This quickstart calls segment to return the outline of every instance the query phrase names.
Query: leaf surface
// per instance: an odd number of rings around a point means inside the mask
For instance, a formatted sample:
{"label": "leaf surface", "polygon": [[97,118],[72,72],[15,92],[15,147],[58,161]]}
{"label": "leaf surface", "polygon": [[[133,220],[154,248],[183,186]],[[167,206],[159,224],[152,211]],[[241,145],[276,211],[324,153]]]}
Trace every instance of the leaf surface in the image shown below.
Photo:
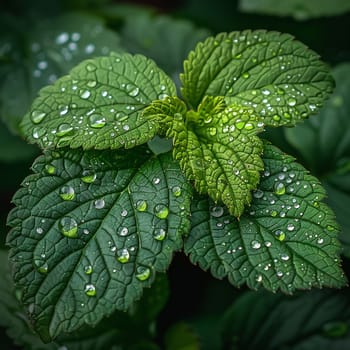
{"label": "leaf surface", "polygon": [[255,188],[259,180],[259,172],[264,168],[260,156],[262,152],[262,143],[256,134],[261,131],[263,125],[253,113],[253,110],[235,105],[226,106],[222,97],[213,98],[208,96],[199,106],[197,111],[187,111],[184,103],[177,98],[169,98],[163,101],[155,101],[145,110],[143,115],[147,119],[157,119],[161,125],[161,129],[166,130],[166,137],[173,137],[173,155],[179,162],[188,179],[193,180],[195,187],[199,193],[207,193],[215,202],[220,201],[226,204],[233,215],[239,217],[243,211],[245,206],[251,202],[251,190]]}
{"label": "leaf surface", "polygon": [[165,271],[171,261],[173,252],[182,248],[182,235],[189,230],[189,208],[190,188],[176,163],[171,160],[169,153],[150,159],[142,147],[133,152],[124,151],[124,155],[109,151],[104,152],[73,150],[54,151],[38,159],[34,165],[35,174],[28,177],[14,198],[15,207],[9,216],[8,224],[13,227],[8,236],[8,242],[11,247],[11,260],[14,266],[14,279],[17,284],[24,287],[23,301],[28,307],[34,328],[44,340],[49,340],[64,332],[71,332],[86,324],[94,326],[105,316],[109,315],[115,310],[126,310],[141,296],[143,288],[151,285],[156,273]]}
{"label": "leaf surface", "polygon": [[192,229],[185,243],[185,250],[193,263],[197,263],[205,270],[209,270],[215,278],[227,277],[234,286],[246,284],[251,288],[256,289],[262,286],[271,291],[281,290],[290,294],[296,289],[306,289],[325,286],[340,287],[344,285],[346,279],[340,267],[339,252],[339,243],[337,239],[338,229],[333,212],[322,201],[326,193],[316,179],[308,174],[304,168],[273,146],[266,144],[263,157],[265,169],[258,188],[253,194],[253,201],[240,220],[233,218],[224,207],[217,205],[205,198],[198,198],[193,202],[192,215]]}
{"label": "leaf surface", "polygon": [[296,41],[291,35],[260,30],[256,31],[247,30],[242,32],[220,33],[215,37],[211,37],[196,46],[195,50],[191,52],[184,64],[184,73],[180,76],[183,84],[182,93],[186,101],[195,109],[206,95],[217,96],[225,96],[228,103],[232,103],[253,108],[266,125],[276,126],[287,125],[293,125],[300,120],[314,114],[333,90],[333,80],[326,65],[319,60],[319,56],[300,42]]}

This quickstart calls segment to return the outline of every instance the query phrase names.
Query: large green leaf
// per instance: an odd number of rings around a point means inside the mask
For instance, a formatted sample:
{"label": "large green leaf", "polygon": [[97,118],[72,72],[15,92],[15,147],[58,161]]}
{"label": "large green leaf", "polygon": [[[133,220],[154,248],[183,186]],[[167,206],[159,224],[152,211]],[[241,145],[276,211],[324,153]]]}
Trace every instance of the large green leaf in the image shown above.
{"label": "large green leaf", "polygon": [[102,318],[116,310],[126,310],[141,296],[143,288],[151,285],[157,271],[165,271],[171,260],[173,252],[182,248],[182,235],[189,230],[189,201],[191,189],[177,164],[173,162],[169,153],[151,158],[147,155],[140,157],[146,150],[138,148],[134,151],[124,151],[123,155],[109,151],[104,152],[73,150],[54,151],[39,158],[34,165],[35,173],[26,179],[14,198],[15,208],[10,212],[8,224],[13,227],[8,236],[8,242],[11,247],[11,260],[13,264],[15,282],[24,288],[23,300],[29,311],[34,327],[43,339],[49,340],[64,332],[72,332],[85,324],[96,325]]}
{"label": "large green leaf", "polygon": [[310,0],[306,1],[302,0],[290,0],[286,1],[274,0],[239,0],[239,6],[240,10],[246,12],[250,12],[273,15],[284,16],[292,16],[298,20],[306,20],[312,18],[327,16],[336,16],[350,11],[350,2],[342,0]]}
{"label": "large green leaf", "polygon": [[232,215],[239,217],[247,204],[251,202],[251,190],[256,188],[263,165],[261,158],[262,148],[262,141],[255,135],[261,131],[263,125],[253,113],[252,109],[235,105],[226,106],[223,97],[215,97],[207,96],[198,107],[197,111],[187,111],[184,103],[177,98],[171,98],[161,101],[155,101],[145,109],[143,116],[148,120],[158,120],[166,131],[166,136],[173,138],[174,147],[173,152],[174,158],[178,160],[188,179],[193,180],[195,187],[199,193],[207,193],[216,202],[221,201],[227,205]]}
{"label": "large green leaf", "polygon": [[238,299],[226,312],[223,319],[223,337],[225,341],[224,349],[242,349],[251,350],[260,349],[263,343],[263,349],[270,350],[280,349],[299,350],[343,350],[350,348],[350,301],[348,289],[341,292],[329,291],[319,291],[313,290],[297,296],[289,297],[280,294],[276,295],[264,292],[248,292]]}
{"label": "large green leaf", "polygon": [[308,174],[304,168],[273,146],[266,144],[263,157],[265,169],[258,188],[254,193],[251,206],[239,220],[231,216],[225,208],[215,204],[206,198],[197,198],[193,201],[192,216],[192,229],[185,243],[185,250],[193,263],[198,263],[202,268],[211,272],[214,277],[220,278],[227,277],[233,285],[239,286],[245,283],[251,288],[256,289],[262,286],[271,291],[281,290],[290,294],[296,289],[306,289],[325,286],[337,287],[344,286],[345,278],[340,266],[339,253],[338,230],[333,213],[322,201],[326,193],[316,179]]}
{"label": "large green leaf", "polygon": [[215,37],[211,37],[196,46],[195,50],[191,52],[184,64],[184,73],[180,76],[183,84],[182,93],[187,102],[196,108],[205,95],[226,96],[227,101],[252,108],[262,119],[266,125],[278,126],[283,125],[293,125],[298,121],[316,112],[328,95],[332,92],[333,80],[326,65],[319,60],[319,56],[301,43],[295,40],[291,35],[265,31],[264,30],[221,33]]}
{"label": "large green leaf", "polygon": [[178,76],[182,69],[182,63],[190,51],[198,41],[206,39],[210,34],[208,30],[196,28],[191,22],[162,15],[155,15],[146,11],[140,12],[140,13],[125,17],[125,23],[120,33],[123,47],[129,52],[134,53],[140,53],[155,60],[159,66],[174,78]]}
{"label": "large green leaf", "polygon": [[60,147],[65,146],[101,149],[126,147],[130,148],[148,141],[154,136],[158,128],[156,123],[151,120],[145,120],[140,113],[152,100],[175,94],[175,86],[163,71],[158,68],[153,61],[141,55],[119,54],[112,54],[108,56],[84,61],[72,70],[69,75],[60,79],[53,85],[42,89],[39,96],[34,102],[29,113],[25,116],[21,125],[24,133],[30,142],[36,142],[43,148],[54,146]]}
{"label": "large green leaf", "polygon": [[345,63],[339,65],[333,69],[332,73],[336,81],[336,88],[331,98],[320,112],[320,115],[314,118],[310,118],[307,122],[294,128],[285,130],[285,134],[288,141],[299,153],[303,158],[304,162],[307,166],[314,173],[321,177],[328,193],[328,202],[335,211],[337,219],[340,224],[342,229],[341,238],[345,254],[350,257],[350,237],[349,233],[350,227],[350,133],[350,101],[348,97],[350,90],[350,63]]}
{"label": "large green leaf", "polygon": [[54,19],[23,23],[19,20],[12,19],[5,22],[0,41],[3,47],[9,50],[2,50],[2,66],[4,70],[0,87],[1,117],[12,130],[18,132],[18,124],[28,110],[40,88],[52,83],[84,59],[96,56],[106,55],[111,51],[120,50],[119,38],[117,34],[107,29],[101,19],[91,16],[79,14],[68,14]]}

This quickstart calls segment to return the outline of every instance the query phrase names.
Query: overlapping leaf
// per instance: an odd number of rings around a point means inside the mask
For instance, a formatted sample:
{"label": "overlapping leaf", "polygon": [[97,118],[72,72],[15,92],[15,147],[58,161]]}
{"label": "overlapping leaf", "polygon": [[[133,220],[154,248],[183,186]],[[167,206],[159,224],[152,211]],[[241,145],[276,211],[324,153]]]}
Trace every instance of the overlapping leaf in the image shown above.
{"label": "overlapping leaf", "polygon": [[125,147],[130,148],[146,142],[152,138],[158,130],[155,122],[151,120],[145,120],[140,116],[140,111],[153,100],[175,94],[175,87],[169,78],[156,66],[154,62],[141,55],[119,54],[112,54],[108,56],[84,61],[72,70],[70,74],[56,81],[54,85],[42,89],[39,96],[34,102],[30,112],[25,116],[21,125],[24,132],[30,142],[36,142],[43,148],[53,146],[60,147],[68,145],[73,148],[79,147],[100,149]]}
{"label": "overlapping leaf", "polygon": [[259,180],[259,172],[264,168],[260,156],[262,152],[262,143],[256,135],[261,130],[263,125],[253,113],[252,109],[235,105],[226,106],[222,97],[215,98],[208,96],[199,106],[196,112],[192,110],[187,112],[185,104],[177,98],[170,98],[164,101],[156,101],[144,111],[144,117],[150,119],[157,118],[167,131],[167,137],[174,137],[174,158],[178,160],[182,169],[190,180],[194,180],[195,187],[199,193],[207,193],[215,201],[221,201],[227,205],[232,215],[239,217],[243,211],[245,206],[251,202],[251,190],[255,188]]}
{"label": "overlapping leaf", "polygon": [[254,192],[252,204],[239,221],[231,216],[225,208],[217,205],[205,198],[198,198],[193,202],[192,217],[192,230],[185,244],[185,250],[192,262],[197,263],[205,270],[209,269],[216,278],[227,277],[233,285],[239,286],[245,283],[251,288],[255,289],[261,286],[273,291],[280,290],[291,294],[295,289],[305,289],[324,286],[339,287],[344,284],[345,278],[340,268],[339,253],[338,230],[332,211],[321,201],[326,194],[317,180],[308,174],[306,170],[276,148],[270,145],[265,145],[264,159],[265,169],[258,189]]}
{"label": "overlapping leaf", "polygon": [[9,225],[13,227],[7,239],[12,248],[11,259],[14,265],[14,278],[17,284],[24,287],[23,301],[27,305],[34,327],[44,340],[49,340],[63,332],[71,332],[85,324],[96,325],[102,318],[116,310],[126,310],[141,296],[143,288],[151,284],[157,271],[163,271],[168,267],[174,251],[182,247],[182,235],[190,229],[188,221],[190,189],[177,164],[167,154],[154,158],[140,157],[146,150],[138,148],[135,152],[125,151],[123,156],[116,152],[71,150],[54,151],[38,159],[34,165],[35,173],[24,180],[24,187],[19,190],[14,198],[15,207],[9,216]]}
{"label": "overlapping leaf", "polygon": [[220,96],[226,96],[227,101],[252,108],[263,120],[266,125],[278,126],[283,125],[293,125],[298,121],[316,112],[331,92],[333,87],[333,80],[326,65],[319,60],[319,56],[310,50],[303,44],[295,40],[291,35],[264,31],[248,31],[221,33],[199,44],[184,63],[184,73],[180,76],[183,84],[182,93],[187,102],[193,107],[197,107],[205,95]]}

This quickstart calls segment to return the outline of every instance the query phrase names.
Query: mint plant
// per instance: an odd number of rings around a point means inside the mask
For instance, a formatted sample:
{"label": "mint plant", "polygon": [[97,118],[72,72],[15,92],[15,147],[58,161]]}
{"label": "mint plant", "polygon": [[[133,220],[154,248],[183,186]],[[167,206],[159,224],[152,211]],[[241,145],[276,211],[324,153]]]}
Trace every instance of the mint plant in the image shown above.
{"label": "mint plant", "polygon": [[[297,289],[309,289],[313,287],[342,287],[346,281],[339,259],[338,227],[331,209],[323,202],[325,192],[318,180],[292,158],[262,138],[264,128],[294,125],[317,112],[333,90],[334,82],[328,68],[315,53],[289,35],[275,32],[249,31],[223,33],[199,43],[184,62],[184,71],[180,76],[181,86],[178,94],[175,84],[152,60],[141,55],[116,53],[83,61],[52,85],[43,88],[21,123],[22,133],[30,143],[37,143],[44,152],[33,164],[33,174],[27,177],[13,199],[15,207],[9,215],[8,223],[12,228],[8,236],[14,281],[22,289],[22,301],[27,306],[34,329],[46,343],[62,334],[81,329],[86,324],[94,326],[115,311],[129,311],[142,296],[145,287],[150,287],[158,274],[166,271],[176,251],[183,250],[191,261],[218,278],[226,277],[235,286],[247,285],[254,290],[259,288],[291,294]],[[173,150],[162,149],[164,139],[171,139]]]}

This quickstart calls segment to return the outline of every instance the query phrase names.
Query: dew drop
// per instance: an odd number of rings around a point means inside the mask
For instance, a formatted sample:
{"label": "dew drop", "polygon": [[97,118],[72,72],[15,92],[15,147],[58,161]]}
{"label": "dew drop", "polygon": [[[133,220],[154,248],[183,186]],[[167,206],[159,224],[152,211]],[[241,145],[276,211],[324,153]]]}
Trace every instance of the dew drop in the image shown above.
{"label": "dew drop", "polygon": [[73,200],[75,196],[75,192],[73,187],[71,186],[63,186],[60,190],[60,196],[63,200],[68,201],[69,201]]}
{"label": "dew drop", "polygon": [[97,67],[94,65],[90,63],[88,64],[87,64],[86,69],[89,73],[90,72],[96,71]]}
{"label": "dew drop", "polygon": [[158,240],[159,241],[163,241],[165,239],[166,235],[166,231],[162,228],[158,228],[154,230],[153,235],[154,239]]}
{"label": "dew drop", "polygon": [[144,212],[147,208],[147,202],[144,200],[138,200],[136,203],[136,209],[141,212]]}
{"label": "dew drop", "polygon": [[126,227],[121,227],[119,231],[119,235],[122,236],[126,236],[129,232],[128,228]]}
{"label": "dew drop", "polygon": [[80,97],[84,99],[88,99],[89,98],[91,94],[90,91],[87,90],[83,91],[80,95]]}
{"label": "dew drop", "polygon": [[175,197],[179,197],[180,196],[182,192],[181,193],[181,188],[179,186],[176,186],[172,187],[172,192]]}
{"label": "dew drop", "polygon": [[35,127],[32,132],[32,135],[34,139],[38,139],[43,136],[44,136],[46,132],[44,128],[41,128]]}
{"label": "dew drop", "polygon": [[141,281],[145,281],[146,280],[150,277],[151,271],[148,267],[140,266],[138,266],[136,270],[136,278]]}
{"label": "dew drop", "polygon": [[261,282],[262,282],[263,277],[261,276],[263,275],[259,275],[256,277],[256,281],[260,283]]}
{"label": "dew drop", "polygon": [[126,89],[128,93],[131,97],[136,97],[139,93],[139,88],[131,84],[128,84],[126,87]]}
{"label": "dew drop", "polygon": [[89,118],[89,123],[90,127],[97,129],[104,127],[106,124],[106,120],[103,116],[96,114],[92,114]]}
{"label": "dew drop", "polygon": [[160,181],[160,178],[157,177],[153,179],[153,183],[156,185],[160,183],[161,179]]}
{"label": "dew drop", "polygon": [[46,274],[48,271],[48,266],[47,262],[43,262],[42,260],[36,260],[35,259],[34,264],[36,267],[38,272],[42,274]]}
{"label": "dew drop", "polygon": [[293,98],[289,98],[287,101],[287,104],[290,106],[295,106],[297,101]]}
{"label": "dew drop", "polygon": [[96,296],[96,289],[94,285],[92,284],[86,284],[84,290],[85,294],[90,297],[95,296]]}
{"label": "dew drop", "polygon": [[129,249],[124,248],[119,250],[118,250],[116,254],[116,258],[119,262],[123,264],[128,262],[130,258],[130,254],[128,250]]}
{"label": "dew drop", "polygon": [[281,260],[286,261],[288,261],[290,259],[289,255],[285,254],[282,254],[281,256]]}
{"label": "dew drop", "polygon": [[56,134],[58,137],[62,137],[67,135],[70,134],[73,129],[73,128],[70,124],[66,123],[63,123],[58,126],[56,130]]}
{"label": "dew drop", "polygon": [[286,190],[285,185],[283,183],[279,182],[274,184],[274,190],[275,194],[280,195],[281,195],[285,194]]}
{"label": "dew drop", "polygon": [[210,212],[211,216],[215,217],[218,218],[216,217],[220,217],[222,216],[224,212],[224,208],[220,206],[213,206],[210,210]]}
{"label": "dew drop", "polygon": [[254,249],[259,249],[261,247],[261,243],[255,240],[254,239],[251,243],[251,247]]}
{"label": "dew drop", "polygon": [[93,267],[90,265],[88,265],[84,267],[84,270],[85,274],[89,275],[92,274],[93,270]]}
{"label": "dew drop", "polygon": [[54,174],[56,170],[55,166],[54,166],[50,164],[46,164],[45,166],[45,170],[48,174],[52,175]]}
{"label": "dew drop", "polygon": [[93,183],[96,179],[97,175],[93,172],[90,170],[84,170],[82,174],[81,180],[85,183]]}
{"label": "dew drop", "polygon": [[34,124],[38,124],[39,123],[45,118],[46,114],[46,113],[39,111],[34,110],[31,114],[31,119]]}
{"label": "dew drop", "polygon": [[276,239],[278,239],[280,241],[284,241],[286,237],[285,233],[281,230],[276,230],[274,234],[275,234]]}
{"label": "dew drop", "polygon": [[242,74],[242,77],[246,79],[250,77],[250,74],[247,72],[246,72]]}
{"label": "dew drop", "polygon": [[282,277],[283,276],[283,272],[281,271],[277,271],[276,275],[279,277]]}
{"label": "dew drop", "polygon": [[60,220],[59,225],[60,229],[63,235],[70,238],[75,238],[77,237],[78,227],[77,223],[75,220],[75,219],[68,217],[64,217]]}
{"label": "dew drop", "polygon": [[167,206],[163,204],[157,204],[154,209],[155,213],[155,214],[158,218],[163,219],[167,218],[168,214],[169,214],[169,210]]}
{"label": "dew drop", "polygon": [[323,238],[319,238],[317,241],[318,244],[323,244],[324,243],[324,239]]}
{"label": "dew drop", "polygon": [[292,224],[288,224],[287,226],[287,230],[289,231],[293,231],[295,228],[296,227]]}
{"label": "dew drop", "polygon": [[210,127],[208,131],[209,131],[209,135],[214,136],[217,134],[217,128],[213,127]]}
{"label": "dew drop", "polygon": [[96,201],[95,199],[94,206],[97,209],[103,209],[105,207],[105,203],[104,199],[97,199]]}
{"label": "dew drop", "polygon": [[259,199],[263,197],[264,196],[264,192],[262,190],[258,189],[253,192],[253,197]]}
{"label": "dew drop", "polygon": [[98,83],[94,80],[91,80],[87,82],[87,86],[92,88],[96,86],[97,84]]}
{"label": "dew drop", "polygon": [[128,215],[128,211],[125,209],[123,209],[121,213],[122,218],[123,217],[126,217]]}

